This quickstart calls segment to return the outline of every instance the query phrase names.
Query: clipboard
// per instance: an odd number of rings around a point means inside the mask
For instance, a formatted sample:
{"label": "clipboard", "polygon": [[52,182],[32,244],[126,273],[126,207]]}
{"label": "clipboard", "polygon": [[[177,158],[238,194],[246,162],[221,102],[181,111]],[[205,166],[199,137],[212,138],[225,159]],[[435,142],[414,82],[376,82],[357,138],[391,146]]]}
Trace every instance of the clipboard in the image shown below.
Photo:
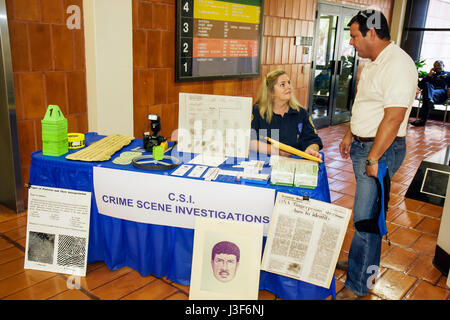
{"label": "clipboard", "polygon": [[318,162],[323,162],[322,160],[318,158],[292,147],[277,141],[267,137],[265,138],[275,147],[281,150],[291,153],[295,155],[300,156],[306,159]]}

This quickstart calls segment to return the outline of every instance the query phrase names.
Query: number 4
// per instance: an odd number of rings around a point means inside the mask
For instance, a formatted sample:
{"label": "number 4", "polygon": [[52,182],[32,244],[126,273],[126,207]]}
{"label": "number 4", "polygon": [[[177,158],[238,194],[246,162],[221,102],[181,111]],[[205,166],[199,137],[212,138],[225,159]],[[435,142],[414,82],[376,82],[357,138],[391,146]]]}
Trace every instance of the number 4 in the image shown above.
{"label": "number 4", "polygon": [[189,10],[189,3],[186,1],[183,7],[183,9],[185,12],[189,12],[190,8]]}

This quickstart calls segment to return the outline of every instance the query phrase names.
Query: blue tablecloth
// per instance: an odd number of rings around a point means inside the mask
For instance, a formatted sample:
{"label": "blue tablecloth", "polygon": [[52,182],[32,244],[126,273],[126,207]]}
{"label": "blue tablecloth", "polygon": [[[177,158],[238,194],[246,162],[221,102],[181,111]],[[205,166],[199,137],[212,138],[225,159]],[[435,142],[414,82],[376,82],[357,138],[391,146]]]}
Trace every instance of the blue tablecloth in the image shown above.
{"label": "blue tablecloth", "polygon": [[[142,146],[142,139],[135,139],[131,144],[125,147],[108,161],[100,162],[91,162],[73,161],[65,159],[65,155],[58,157],[44,156],[40,150],[31,154],[32,159],[29,184],[34,185],[71,189],[92,192],[92,196],[89,239],[88,264],[97,261],[104,261],[109,268],[113,270],[127,266],[138,271],[142,276],[153,275],[157,277],[165,276],[174,282],[185,285],[190,285],[191,264],[192,260],[194,230],[180,228],[140,223],[114,218],[99,214],[94,194],[93,179],[93,166],[99,166],[124,170],[143,171],[130,165],[116,165],[111,161],[121,153]],[[265,289],[284,299],[296,300],[307,299],[323,299],[331,295],[335,298],[335,284],[333,280],[329,289],[324,288],[290,278],[263,271],[261,271],[260,280],[260,290]],[[306,195],[314,199],[330,203],[330,195],[325,165],[323,161],[319,167],[319,184],[315,189],[306,189],[266,184],[261,187],[273,188],[279,191],[299,195]],[[92,132],[85,135],[87,145],[104,137]],[[231,183],[238,183],[228,176],[219,176],[216,180]],[[144,171],[150,174],[169,174],[175,169],[165,171]],[[219,167],[225,170],[233,170],[232,165],[225,163]],[[249,159],[257,159],[258,155],[251,153]],[[71,154],[79,150],[69,150]],[[190,179],[184,176],[179,179]],[[262,240],[264,246],[266,238]]]}

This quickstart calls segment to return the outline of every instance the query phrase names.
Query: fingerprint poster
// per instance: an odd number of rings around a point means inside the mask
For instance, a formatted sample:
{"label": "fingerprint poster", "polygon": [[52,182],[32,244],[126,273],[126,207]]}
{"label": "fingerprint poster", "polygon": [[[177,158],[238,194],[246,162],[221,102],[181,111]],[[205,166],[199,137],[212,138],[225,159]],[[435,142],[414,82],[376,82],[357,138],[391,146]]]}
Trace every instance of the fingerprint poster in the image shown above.
{"label": "fingerprint poster", "polygon": [[87,257],[91,199],[91,192],[40,186],[31,186],[29,190],[25,263],[24,268],[82,276],[86,276]]}

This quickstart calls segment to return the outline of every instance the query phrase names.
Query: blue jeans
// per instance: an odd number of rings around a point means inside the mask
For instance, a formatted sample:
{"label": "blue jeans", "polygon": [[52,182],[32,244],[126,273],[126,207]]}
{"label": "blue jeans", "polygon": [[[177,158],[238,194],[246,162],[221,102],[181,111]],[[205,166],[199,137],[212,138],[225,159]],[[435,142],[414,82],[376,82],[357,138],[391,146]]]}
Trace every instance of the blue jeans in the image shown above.
{"label": "blue jeans", "polygon": [[[361,296],[367,295],[371,286],[368,282],[372,279],[374,274],[378,269],[380,261],[382,237],[378,234],[362,232],[355,229],[354,235],[349,252],[347,276],[345,286],[357,294]],[[375,217],[376,203],[378,192],[376,178],[367,176],[365,172],[365,161],[372,146],[373,142],[362,142],[354,140],[351,146],[350,154],[353,164],[354,171],[356,179],[356,187],[353,211],[353,226],[357,222]],[[405,137],[394,141],[380,159],[386,162],[391,179],[405,158],[406,150],[406,144]]]}
{"label": "blue jeans", "polygon": [[447,93],[446,89],[442,88],[436,88],[430,83],[421,81],[418,86],[422,89],[423,103],[420,109],[419,114],[420,119],[427,120],[431,112],[434,108],[434,104],[441,104],[445,102],[447,98]]}

